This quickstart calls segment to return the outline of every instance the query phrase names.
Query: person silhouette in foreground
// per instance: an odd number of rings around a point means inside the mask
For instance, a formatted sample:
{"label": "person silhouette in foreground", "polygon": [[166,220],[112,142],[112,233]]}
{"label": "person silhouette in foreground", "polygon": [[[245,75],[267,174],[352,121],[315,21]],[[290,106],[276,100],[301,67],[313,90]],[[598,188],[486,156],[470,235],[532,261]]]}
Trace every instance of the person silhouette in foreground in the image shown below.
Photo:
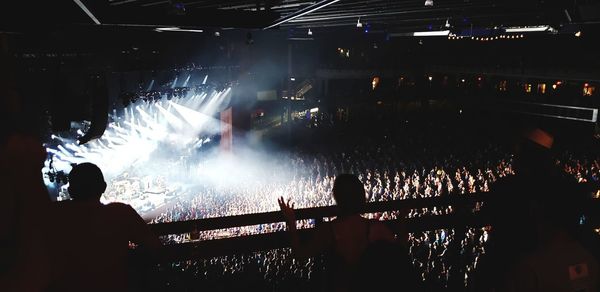
{"label": "person silhouette in foreground", "polygon": [[577,226],[583,199],[574,180],[563,173],[554,163],[552,155],[553,136],[540,129],[533,129],[525,132],[517,146],[514,162],[515,176],[506,178],[498,182],[493,189],[494,197],[482,211],[490,217],[493,228],[488,241],[487,260],[481,264],[476,279],[475,291],[579,291],[583,292],[596,291],[600,288],[598,260],[580,242],[573,231]]}
{"label": "person silhouette in foreground", "polygon": [[15,130],[4,131],[0,128],[0,183],[3,187],[0,196],[0,291],[44,291],[48,286],[52,266],[49,254],[50,250],[49,245],[51,234],[51,226],[48,221],[51,216],[51,202],[43,182],[41,171],[46,154],[41,142],[33,135],[27,131]]}
{"label": "person silhouette in foreground", "polygon": [[100,202],[100,198],[106,187],[102,172],[96,165],[89,163],[84,163],[74,166],[69,175],[69,184],[68,191],[73,201],[58,202],[57,215],[64,225],[57,234],[56,240],[64,246],[58,246],[59,270],[53,291],[126,291],[130,289],[128,281],[128,254],[131,242],[146,250],[155,251],[160,245],[158,237],[150,231],[149,227],[130,205],[119,203],[112,203],[104,205]]}
{"label": "person silhouette in foreground", "polygon": [[[296,226],[296,219],[294,211],[294,204],[281,197],[277,200],[284,216],[291,239],[292,251],[295,257],[300,258],[315,256],[322,253],[329,253],[328,269],[331,273],[331,291],[350,291],[377,286],[382,286],[393,280],[396,287],[402,287],[411,281],[402,282],[402,279],[410,278],[411,272],[401,271],[393,274],[394,279],[381,274],[369,274],[365,271],[387,269],[392,270],[399,267],[407,267],[406,263],[410,266],[406,252],[397,252],[405,250],[391,230],[382,222],[363,218],[361,214],[366,202],[364,186],[356,176],[349,174],[342,174],[336,177],[333,188],[333,196],[339,210],[337,218],[316,228],[312,237],[308,242],[301,242]],[[386,257],[395,259],[395,267],[388,266],[388,262],[379,260]],[[377,253],[382,250],[391,251],[397,251],[385,254]],[[399,234],[398,238],[406,239],[406,234]]]}

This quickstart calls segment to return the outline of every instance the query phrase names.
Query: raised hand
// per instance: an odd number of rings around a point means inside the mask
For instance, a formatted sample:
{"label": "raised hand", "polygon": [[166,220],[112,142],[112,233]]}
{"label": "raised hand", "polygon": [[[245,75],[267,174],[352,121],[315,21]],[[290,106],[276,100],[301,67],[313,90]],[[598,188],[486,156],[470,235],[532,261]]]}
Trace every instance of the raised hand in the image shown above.
{"label": "raised hand", "polygon": [[294,209],[294,203],[289,198],[286,203],[285,198],[281,197],[278,199],[278,203],[282,212],[286,222],[290,227],[293,226],[295,227],[296,219]]}

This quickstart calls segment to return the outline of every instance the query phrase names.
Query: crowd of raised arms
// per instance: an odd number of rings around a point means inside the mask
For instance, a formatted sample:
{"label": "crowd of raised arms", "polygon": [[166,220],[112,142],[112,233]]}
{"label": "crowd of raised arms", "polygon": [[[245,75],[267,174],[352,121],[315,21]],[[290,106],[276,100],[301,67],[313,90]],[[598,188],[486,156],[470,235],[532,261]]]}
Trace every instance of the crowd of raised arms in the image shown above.
{"label": "crowd of raised arms", "polygon": [[[334,154],[284,154],[277,158],[297,171],[290,178],[255,182],[251,184],[207,187],[197,193],[190,199],[181,200],[154,219],[153,223],[167,222],[265,212],[279,210],[275,200],[282,195],[293,200],[298,208],[304,208],[333,205],[331,190],[336,173],[345,172],[355,173],[363,183],[369,201],[382,201],[485,192],[500,178],[513,174],[510,155],[502,147],[488,144],[461,151],[464,155],[449,154],[445,156],[435,155],[433,162],[424,163],[424,157],[438,151],[424,148],[417,153],[418,142],[409,146],[389,143],[382,146],[364,145]],[[258,275],[270,289],[287,289],[288,285],[309,285],[322,275],[320,259],[314,258],[304,261],[294,260],[287,248],[248,255],[236,255],[193,262],[180,263],[162,268],[172,272],[192,274],[203,283],[226,279],[243,279]],[[413,264],[424,281],[433,288],[445,288],[450,279],[461,279],[463,285],[468,286],[475,270],[485,252],[488,232],[486,228],[467,228],[459,243],[455,241],[455,229],[443,229],[409,234],[408,247]],[[599,158],[577,158],[572,154],[566,154],[556,161],[566,171],[581,181],[599,181]],[[283,223],[267,224],[201,232],[198,240],[205,240],[286,230]],[[406,215],[396,211],[365,215],[368,217],[381,220],[395,219],[400,216],[413,217],[447,214],[453,212],[452,207],[411,209]],[[168,236],[162,240],[167,243],[176,243],[191,240],[189,234]],[[299,223],[299,228],[313,227],[313,222],[306,220]],[[402,159],[402,153],[409,153],[410,159]]]}
{"label": "crowd of raised arms", "polygon": [[[306,155],[283,155],[279,158],[297,171],[288,180],[274,179],[270,175],[263,181],[257,181],[236,185],[206,187],[199,191],[194,197],[182,199],[152,221],[156,223],[179,221],[273,211],[277,211],[276,197],[283,195],[295,202],[298,208],[304,208],[335,205],[330,194],[336,172],[347,171],[357,174],[364,185],[368,201],[383,201],[440,196],[448,194],[465,194],[489,191],[489,185],[498,179],[513,173],[510,162],[510,157],[500,155],[500,148],[490,146],[473,153],[473,162],[456,157],[449,157],[441,163],[430,168],[411,162],[390,159],[396,147],[392,146],[389,151],[378,148],[371,152],[360,149],[332,156],[320,155],[310,158]],[[273,224],[266,226],[258,226],[230,229],[234,236],[263,232],[271,229],[280,230],[283,224]],[[452,212],[452,207],[411,210],[407,217],[416,217],[424,215],[440,215]],[[384,220],[397,218],[398,212],[385,212],[380,214],[368,214]],[[211,239],[225,232],[221,230],[204,233],[202,239]],[[494,160],[486,160],[482,157],[494,157]]]}

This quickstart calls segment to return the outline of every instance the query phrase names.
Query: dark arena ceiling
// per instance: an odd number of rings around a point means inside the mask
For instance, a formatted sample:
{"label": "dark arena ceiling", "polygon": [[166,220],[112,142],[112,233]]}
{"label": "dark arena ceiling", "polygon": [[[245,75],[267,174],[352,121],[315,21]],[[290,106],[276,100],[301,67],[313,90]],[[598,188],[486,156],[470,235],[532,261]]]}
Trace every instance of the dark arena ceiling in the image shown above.
{"label": "dark arena ceiling", "polygon": [[1,31],[39,30],[50,29],[56,26],[73,25],[88,26],[92,25],[133,27],[154,29],[160,27],[177,27],[183,29],[222,28],[281,29],[290,28],[335,29],[356,27],[358,22],[370,29],[392,32],[411,31],[444,27],[447,23],[453,27],[468,27],[487,28],[512,26],[578,24],[593,23],[598,20],[598,1],[486,0],[328,0],[319,1],[285,0],[232,1],[204,0],[180,1],[158,0],[65,0],[61,1],[40,1],[34,4],[28,1],[13,1],[1,4]]}

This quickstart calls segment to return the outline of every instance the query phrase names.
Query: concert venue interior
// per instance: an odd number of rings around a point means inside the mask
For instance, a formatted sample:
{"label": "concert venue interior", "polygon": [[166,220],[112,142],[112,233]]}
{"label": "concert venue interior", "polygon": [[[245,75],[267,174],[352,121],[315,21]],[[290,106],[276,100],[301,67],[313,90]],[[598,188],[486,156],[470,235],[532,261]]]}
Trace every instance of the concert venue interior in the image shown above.
{"label": "concert venue interior", "polygon": [[[600,1],[482,0],[260,0],[254,1],[68,0],[0,4],[0,85],[2,201],[0,211],[0,291],[330,291],[390,289],[394,291],[600,291],[600,87]],[[79,198],[71,171],[86,162],[99,166],[106,184],[96,205]],[[343,211],[342,174],[353,174],[364,190],[364,201],[352,216]],[[101,220],[102,210],[125,205],[158,245],[152,249],[117,212]],[[112,238],[120,238],[125,254],[102,270],[101,260],[116,257]],[[389,231],[393,236],[388,241],[376,237]],[[385,241],[385,248],[370,248]]]}

